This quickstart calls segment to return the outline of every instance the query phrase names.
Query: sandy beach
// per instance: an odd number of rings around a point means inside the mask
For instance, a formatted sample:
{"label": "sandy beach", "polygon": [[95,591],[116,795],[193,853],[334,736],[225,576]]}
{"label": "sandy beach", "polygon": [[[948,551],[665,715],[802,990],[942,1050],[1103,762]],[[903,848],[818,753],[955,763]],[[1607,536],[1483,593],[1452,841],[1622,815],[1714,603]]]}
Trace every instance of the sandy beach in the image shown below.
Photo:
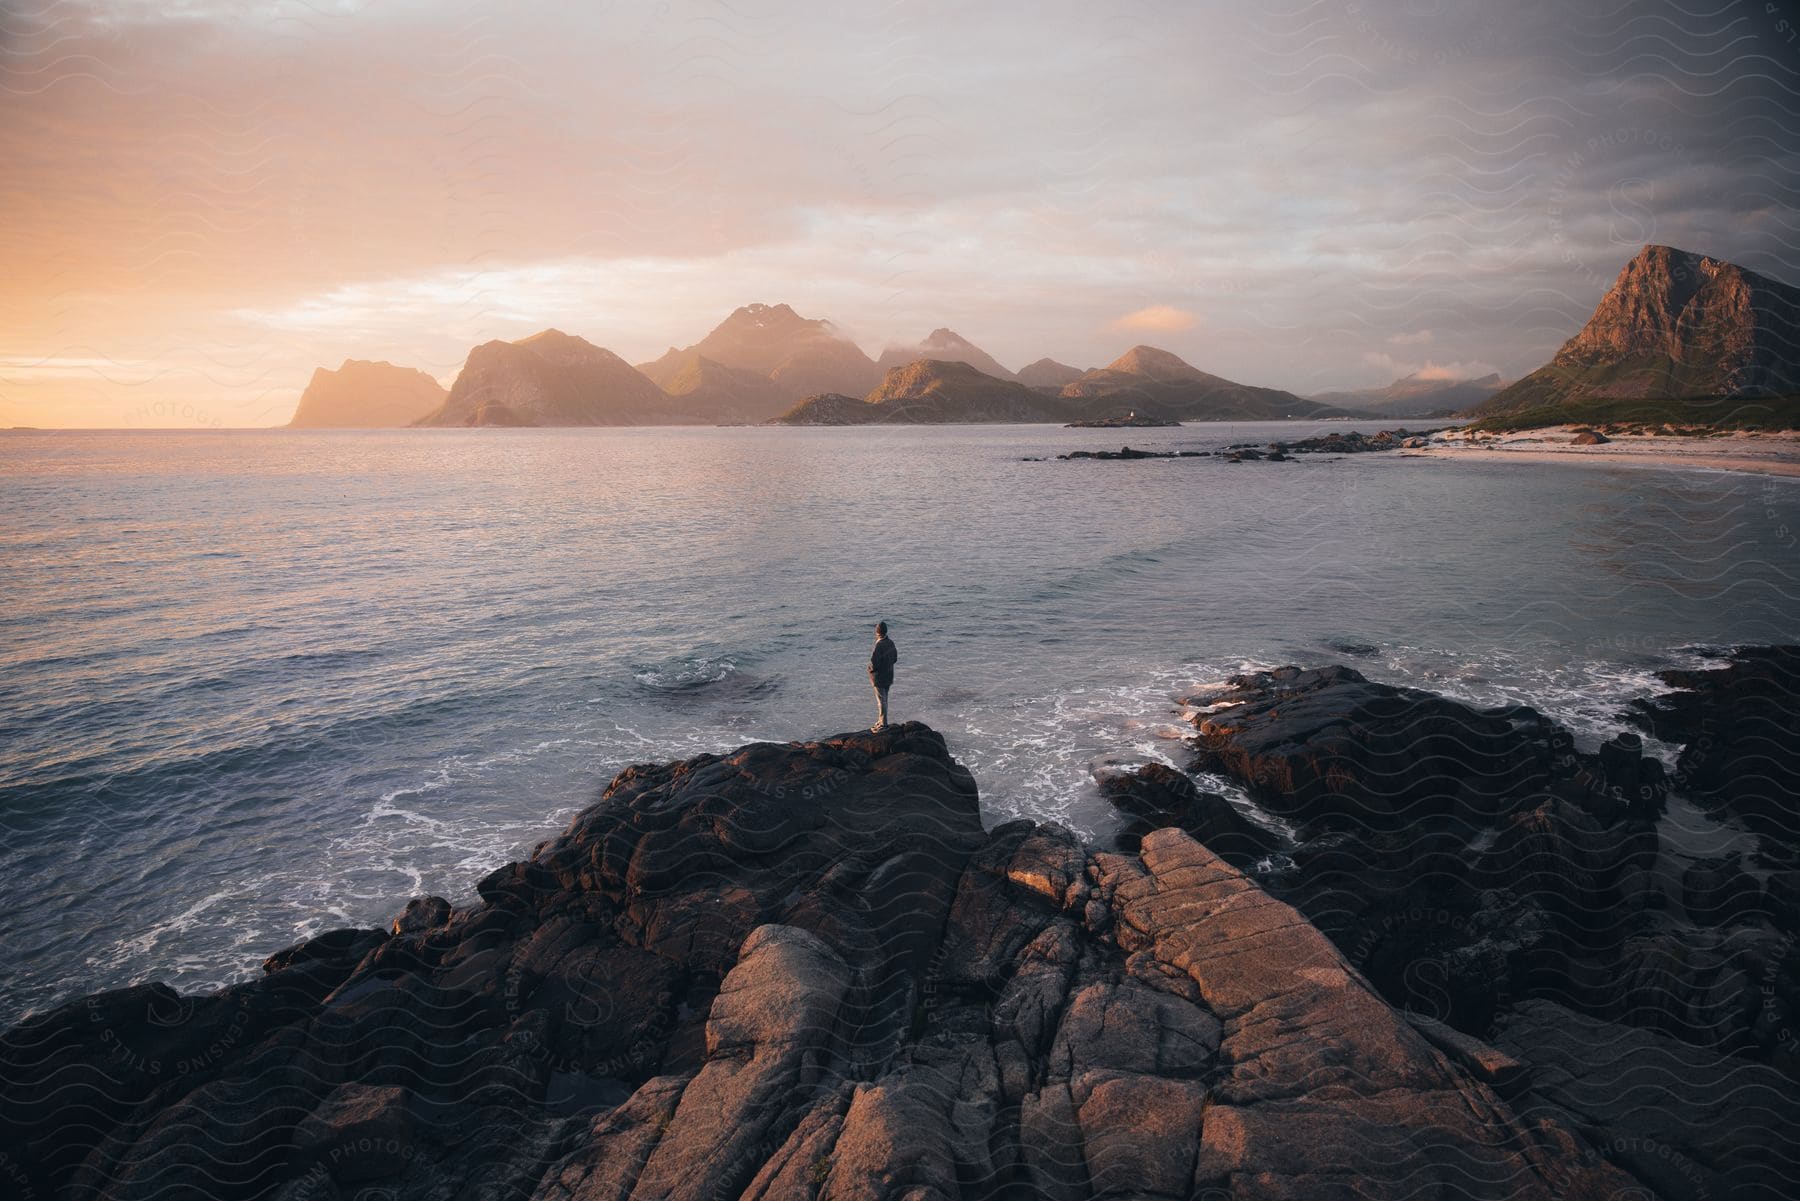
{"label": "sandy beach", "polygon": [[1800,476],[1800,432],[1737,432],[1708,436],[1608,435],[1609,441],[1595,445],[1575,445],[1576,427],[1560,426],[1498,434],[1449,431],[1432,437],[1425,448],[1405,451],[1404,455],[1420,457],[1578,463],[1660,469],[1737,471],[1780,476]]}

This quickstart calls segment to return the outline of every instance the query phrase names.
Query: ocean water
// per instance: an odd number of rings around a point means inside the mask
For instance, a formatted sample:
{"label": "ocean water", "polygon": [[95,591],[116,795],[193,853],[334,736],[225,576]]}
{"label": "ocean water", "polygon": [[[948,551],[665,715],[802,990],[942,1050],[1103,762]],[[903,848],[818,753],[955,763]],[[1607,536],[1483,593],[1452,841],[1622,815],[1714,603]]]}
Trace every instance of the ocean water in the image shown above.
{"label": "ocean water", "polygon": [[1026,814],[1099,835],[1111,822],[1090,781],[1102,759],[1179,758],[1174,696],[1249,666],[1346,661],[1369,675],[1488,703],[1528,700],[1598,741],[1659,667],[1693,660],[1693,646],[1795,639],[1800,632],[1800,482],[1721,473],[1560,464],[1480,464],[1380,455],[1237,466],[1210,459],[1118,463],[1022,461],[1082,446],[1199,447],[1300,436],[1328,426],[1235,424],[1124,432],[1037,427],[527,431],[34,433],[0,434],[0,963],[0,1023],[93,989],[158,978],[189,989],[247,977],[270,951],[334,925],[382,923],[422,891],[466,901],[477,878],[554,833],[625,764],[866,727],[874,713],[864,669],[873,621],[887,619],[900,651],[893,716],[931,722],[975,772],[990,822]]}

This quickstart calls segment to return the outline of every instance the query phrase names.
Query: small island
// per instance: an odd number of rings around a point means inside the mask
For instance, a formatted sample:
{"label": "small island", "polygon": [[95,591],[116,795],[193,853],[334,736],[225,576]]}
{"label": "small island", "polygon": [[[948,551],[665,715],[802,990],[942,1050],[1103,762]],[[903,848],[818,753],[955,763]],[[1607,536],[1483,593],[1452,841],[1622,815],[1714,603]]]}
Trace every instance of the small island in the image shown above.
{"label": "small island", "polygon": [[1098,418],[1073,421],[1066,423],[1066,428],[1155,428],[1180,427],[1181,421],[1159,418],[1132,411],[1122,415],[1116,415]]}

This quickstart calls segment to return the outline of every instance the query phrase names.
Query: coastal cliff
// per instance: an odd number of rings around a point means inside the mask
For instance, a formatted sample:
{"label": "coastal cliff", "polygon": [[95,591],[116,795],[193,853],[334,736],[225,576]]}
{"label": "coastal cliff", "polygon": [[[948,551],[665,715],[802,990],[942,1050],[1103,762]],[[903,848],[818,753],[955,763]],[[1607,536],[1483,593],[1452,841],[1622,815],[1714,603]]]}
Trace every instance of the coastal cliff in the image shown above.
{"label": "coastal cliff", "polygon": [[670,416],[671,400],[661,389],[613,353],[579,338],[551,329],[514,342],[491,341],[473,349],[442,405],[416,422],[419,426],[574,426],[666,422]]}
{"label": "coastal cliff", "polygon": [[1625,265],[1582,329],[1565,342],[1548,363],[1470,410],[1476,416],[1555,408],[1598,399],[1663,399],[1784,396],[1800,390],[1800,289],[1729,262],[1668,246],[1647,245]]}
{"label": "coastal cliff", "polygon": [[336,371],[321,367],[316,369],[297,406],[288,428],[395,428],[408,426],[440,406],[448,394],[428,373],[383,362],[348,359]]}
{"label": "coastal cliff", "polygon": [[[18,1195],[84,1197],[440,1198],[976,1198],[1429,1196],[1592,1199],[1666,1195],[1692,1172],[1706,1196],[1776,1196],[1795,1181],[1793,1083],[1778,1054],[1749,1038],[1725,1047],[1597,1013],[1582,991],[1549,996],[1542,983],[1586,954],[1553,914],[1515,930],[1466,915],[1424,961],[1505,972],[1515,943],[1518,1005],[1475,1035],[1469,1007],[1414,1005],[1390,959],[1431,932],[1394,925],[1409,903],[1403,859],[1445,888],[1462,853],[1505,875],[1499,907],[1621,886],[1607,855],[1658,819],[1666,782],[1627,744],[1589,756],[1531,710],[1481,711],[1335,669],[1248,675],[1193,701],[1197,765],[1244,783],[1292,832],[1268,829],[1161,765],[1108,775],[1101,787],[1131,820],[1114,845],[1085,845],[1062,827],[1019,820],[984,830],[974,778],[922,723],[627,768],[556,838],[480,881],[472,905],[418,897],[385,929],[338,929],[270,956],[259,979],[204,996],[148,984],[89,997],[27,1020],[0,1038],[0,1138]],[[1690,1113],[1655,1064],[1675,1064],[1732,1104]],[[1647,1083],[1610,1071],[1606,1055],[1622,1046],[1651,1067]],[[1705,696],[1658,713],[1666,723],[1711,711]],[[1451,830],[1513,830],[1496,841],[1448,839]],[[1368,857],[1373,885],[1346,871]]]}

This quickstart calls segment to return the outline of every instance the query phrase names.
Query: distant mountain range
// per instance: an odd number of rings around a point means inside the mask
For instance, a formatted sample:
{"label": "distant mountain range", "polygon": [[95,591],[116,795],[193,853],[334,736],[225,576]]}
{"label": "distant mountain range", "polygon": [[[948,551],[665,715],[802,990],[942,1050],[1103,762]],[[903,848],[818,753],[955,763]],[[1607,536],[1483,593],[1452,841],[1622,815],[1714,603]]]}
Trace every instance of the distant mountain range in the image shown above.
{"label": "distant mountain range", "polygon": [[1382,388],[1328,392],[1307,399],[1282,390],[1243,384],[1202,371],[1167,350],[1140,344],[1104,367],[1082,371],[1044,357],[1015,373],[950,329],[938,328],[917,344],[889,347],[873,360],[828,321],[802,317],[786,304],[741,306],[699,342],[634,367],[612,352],[556,330],[475,347],[448,394],[423,371],[358,360],[315,372],[291,423],[296,427],[761,423],[807,424],[1070,421],[1137,415],[1175,421],[1509,414],[1599,398],[1755,397],[1800,392],[1800,290],[1730,263],[1665,246],[1649,245],[1628,263],[1583,329],[1539,370],[1505,387],[1497,375],[1453,381],[1412,374]]}
{"label": "distant mountain range", "polygon": [[[784,422],[790,424],[1052,422],[1122,416],[1134,411],[1170,420],[1245,419],[1330,416],[1346,411],[1277,390],[1248,386],[1202,372],[1168,351],[1138,345],[1106,367],[1085,372],[1044,357],[1015,375],[974,343],[942,327],[916,345],[888,348],[874,361],[827,321],[804,318],[785,304],[740,307],[698,343],[636,366],[582,338],[551,329],[513,342],[491,341],[473,349],[448,395],[423,373],[384,364],[348,364],[338,373],[319,371],[296,417],[296,424],[359,426],[562,426]],[[390,402],[401,383],[419,389],[421,379],[430,386],[406,407]]]}
{"label": "distant mountain range", "polygon": [[811,397],[779,417],[780,424],[805,425],[964,423],[985,422],[1067,422],[1136,413],[1168,420],[1247,420],[1348,415],[1345,410],[1307,400],[1287,392],[1244,385],[1202,372],[1166,350],[1138,345],[1104,368],[1078,374],[1057,392],[996,378],[961,362],[925,360],[890,369],[881,384],[860,402],[841,394]]}
{"label": "distant mountain range", "polygon": [[316,368],[289,424],[290,428],[389,428],[409,425],[440,406],[448,393],[429,373],[378,361],[346,359],[339,369]]}
{"label": "distant mountain range", "polygon": [[1584,327],[1546,364],[1473,408],[1477,415],[1501,414],[1590,400],[1776,396],[1800,391],[1800,290],[1729,262],[1662,245],[1647,245],[1625,266]]}
{"label": "distant mountain range", "polygon": [[1482,403],[1506,385],[1500,375],[1494,372],[1478,378],[1454,379],[1413,373],[1402,377],[1383,387],[1315,394],[1312,400],[1385,417],[1419,417],[1452,415]]}

